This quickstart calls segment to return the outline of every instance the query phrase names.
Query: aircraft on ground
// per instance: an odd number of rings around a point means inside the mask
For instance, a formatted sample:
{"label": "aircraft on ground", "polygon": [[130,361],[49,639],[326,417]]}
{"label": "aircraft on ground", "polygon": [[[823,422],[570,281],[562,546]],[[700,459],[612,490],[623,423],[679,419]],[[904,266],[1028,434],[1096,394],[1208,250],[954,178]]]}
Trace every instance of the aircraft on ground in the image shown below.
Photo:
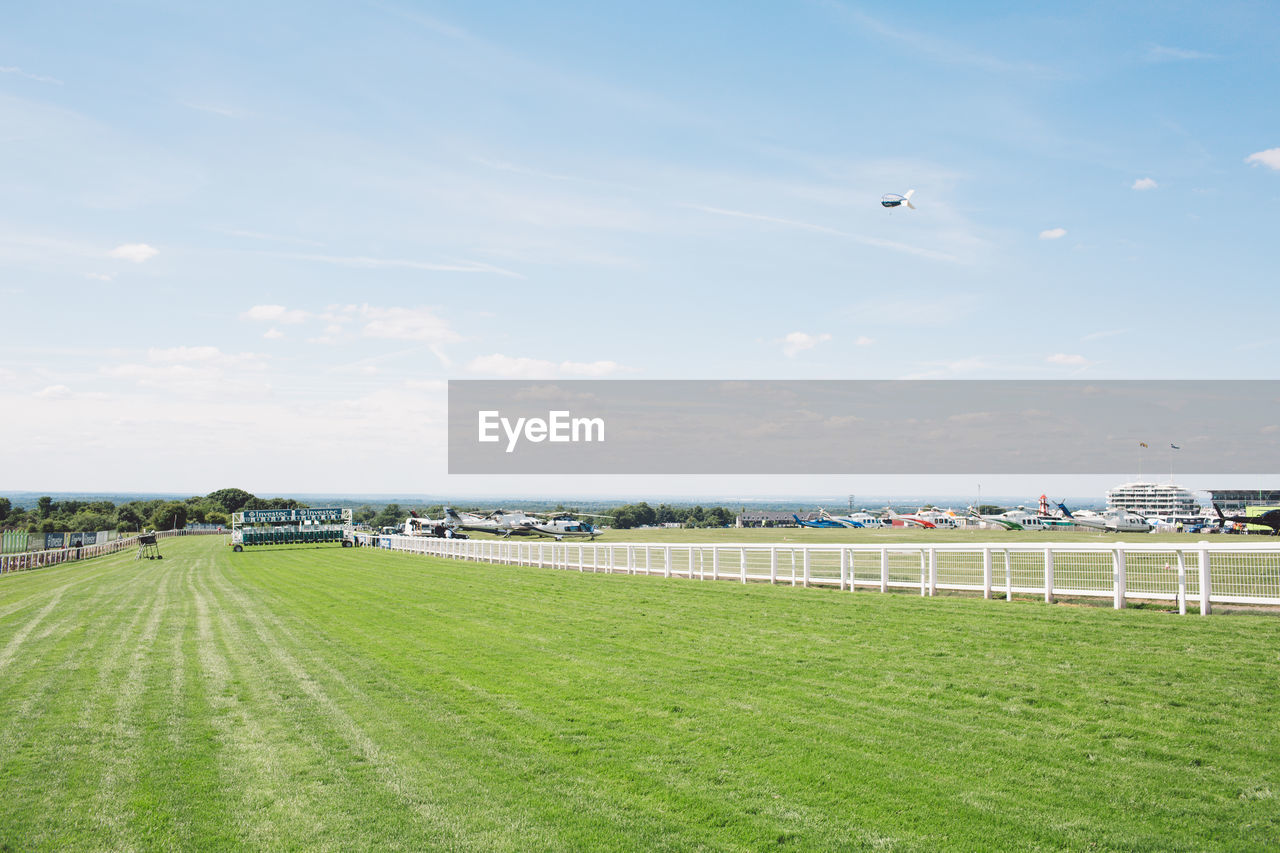
{"label": "aircraft on ground", "polygon": [[899,514],[894,511],[891,506],[886,506],[884,517],[894,526],[907,527],[918,527],[928,529],[933,529],[939,526],[932,521],[917,514]]}
{"label": "aircraft on ground", "polygon": [[548,519],[527,514],[520,510],[495,510],[486,514],[459,512],[450,507],[444,507],[446,521],[452,528],[491,533],[505,537],[513,535],[530,535],[547,536],[560,540],[566,537],[587,537],[593,539],[602,534],[601,530],[590,523],[577,519],[575,515],[587,515],[583,513],[560,513]]}
{"label": "aircraft on ground", "polygon": [[592,515],[598,517],[612,517],[597,514],[561,512],[545,520],[536,520],[530,525],[531,531],[535,534],[553,537],[558,541],[566,537],[588,537],[593,540],[604,532],[591,524],[578,518],[579,515]]}
{"label": "aircraft on ground", "polygon": [[1064,516],[1072,521],[1076,526],[1113,532],[1150,532],[1154,527],[1143,517],[1131,512],[1117,510],[1102,514],[1073,514],[1062,501],[1057,504]]}
{"label": "aircraft on ground", "polygon": [[493,533],[504,536],[529,534],[529,525],[538,520],[518,510],[512,511],[496,510],[483,515],[469,512],[459,512],[451,507],[444,507],[445,518],[451,527],[464,530]]}
{"label": "aircraft on ground", "polygon": [[1224,516],[1216,502],[1213,507],[1220,521],[1266,526],[1272,530],[1272,535],[1280,535],[1280,508],[1269,510],[1257,516]]}
{"label": "aircraft on ground", "polygon": [[861,527],[861,523],[846,523],[842,520],[831,516],[824,510],[820,509],[818,518],[811,521],[802,520],[797,514],[793,514],[793,518],[799,526],[811,528],[838,528]]}

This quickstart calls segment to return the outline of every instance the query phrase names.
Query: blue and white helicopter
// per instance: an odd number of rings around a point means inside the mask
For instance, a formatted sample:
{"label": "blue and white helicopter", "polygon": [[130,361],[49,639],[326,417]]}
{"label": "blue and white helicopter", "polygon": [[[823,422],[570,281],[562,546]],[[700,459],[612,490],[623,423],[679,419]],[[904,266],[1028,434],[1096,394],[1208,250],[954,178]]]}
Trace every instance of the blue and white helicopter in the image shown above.
{"label": "blue and white helicopter", "polygon": [[882,196],[881,202],[882,206],[889,209],[893,209],[904,205],[911,209],[916,209],[914,204],[911,203],[911,198],[914,193],[914,189],[908,191],[904,194],[888,193]]}

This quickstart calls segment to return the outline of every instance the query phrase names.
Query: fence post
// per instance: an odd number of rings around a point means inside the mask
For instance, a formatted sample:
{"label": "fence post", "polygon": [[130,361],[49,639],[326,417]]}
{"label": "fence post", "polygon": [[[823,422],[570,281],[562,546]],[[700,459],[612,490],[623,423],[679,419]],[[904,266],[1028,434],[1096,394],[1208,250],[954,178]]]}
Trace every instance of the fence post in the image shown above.
{"label": "fence post", "polygon": [[651,548],[647,543],[644,547],[645,553],[645,575],[647,576],[651,574]]}
{"label": "fence post", "polygon": [[1207,541],[1201,541],[1199,555],[1200,583],[1200,611],[1202,616],[1209,615],[1211,611],[1211,586],[1210,559]]}
{"label": "fence post", "polygon": [[938,557],[936,549],[931,548],[929,551],[929,596],[933,597],[937,595],[938,574]]}
{"label": "fence post", "polygon": [[881,573],[880,584],[880,590],[883,594],[888,592],[889,561],[887,548],[882,548],[880,552]]}
{"label": "fence post", "polygon": [[808,588],[810,584],[811,576],[810,549],[806,546],[803,552],[803,587]]}
{"label": "fence post", "polygon": [[842,547],[839,552],[840,556],[840,589],[844,591],[846,584],[846,550]]}
{"label": "fence post", "polygon": [[712,545],[712,577],[713,581],[718,581],[719,555],[718,547]]}
{"label": "fence post", "polygon": [[1186,615],[1186,577],[1185,554],[1180,549],[1177,553],[1177,579],[1178,591],[1177,591],[1179,610],[1180,615]]}
{"label": "fence post", "polygon": [[628,545],[626,549],[627,574],[635,574],[635,565],[634,546]]}
{"label": "fence post", "polygon": [[926,549],[922,548],[920,552],[920,593],[921,597],[927,596],[927,558]]}
{"label": "fence post", "polygon": [[777,551],[776,546],[770,546],[770,584],[776,584],[777,580]]}
{"label": "fence post", "polygon": [[1011,602],[1013,593],[1012,576],[1012,567],[1010,553],[1007,549],[1004,552],[1004,556],[1006,583],[1006,601]]}
{"label": "fence post", "polygon": [[741,548],[740,551],[740,581],[743,585],[747,583],[747,568],[745,548]]}
{"label": "fence post", "polygon": [[993,595],[992,590],[992,555],[990,547],[983,547],[983,589],[984,599],[992,599]]}
{"label": "fence post", "polygon": [[1113,553],[1113,576],[1114,598],[1114,608],[1118,610],[1125,607],[1126,578],[1125,553],[1123,543],[1116,543],[1116,549]]}
{"label": "fence post", "polygon": [[1044,595],[1044,599],[1046,603],[1051,604],[1054,602],[1054,555],[1052,549],[1046,548],[1044,551],[1044,574],[1045,578]]}

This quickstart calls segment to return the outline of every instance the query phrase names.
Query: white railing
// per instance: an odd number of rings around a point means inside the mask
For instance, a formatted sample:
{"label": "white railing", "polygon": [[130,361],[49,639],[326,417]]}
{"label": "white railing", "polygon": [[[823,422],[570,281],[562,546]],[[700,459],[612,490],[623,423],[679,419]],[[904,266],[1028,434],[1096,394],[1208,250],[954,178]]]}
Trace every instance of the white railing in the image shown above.
{"label": "white railing", "polygon": [[[0,555],[0,574],[35,569],[103,556],[132,548],[138,548],[138,534],[129,537],[117,539],[101,544],[68,547],[3,555]],[[159,532],[155,535],[159,538],[189,535],[227,534],[225,530],[189,530],[183,529]]]}
{"label": "white railing", "polygon": [[986,598],[1036,595],[1051,603],[1057,596],[1108,598],[1119,609],[1130,599],[1174,601],[1185,614],[1188,600],[1198,603],[1201,614],[1209,614],[1212,603],[1280,606],[1280,546],[1268,544],[1174,543],[936,543],[853,545],[614,543],[503,539],[469,540],[393,535],[364,536],[357,544],[376,544],[393,550],[488,563],[564,569],[569,571],[638,574],[676,578],[836,587],[840,589],[917,590],[922,597],[936,595],[939,590],[979,592]]}

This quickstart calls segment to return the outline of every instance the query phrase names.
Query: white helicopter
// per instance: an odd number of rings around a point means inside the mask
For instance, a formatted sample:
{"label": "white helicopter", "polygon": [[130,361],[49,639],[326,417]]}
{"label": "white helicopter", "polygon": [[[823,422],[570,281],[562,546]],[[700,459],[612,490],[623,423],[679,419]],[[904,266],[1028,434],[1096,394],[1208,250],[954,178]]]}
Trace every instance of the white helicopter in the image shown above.
{"label": "white helicopter", "polygon": [[531,535],[548,536],[560,541],[565,537],[588,537],[593,539],[602,533],[599,529],[587,522],[578,520],[575,516],[592,514],[562,512],[548,519],[530,515],[520,510],[495,510],[483,515],[465,512],[460,513],[450,507],[444,507],[446,523],[456,529],[493,533],[505,537],[513,535]]}
{"label": "white helicopter", "polygon": [[558,541],[566,537],[588,537],[592,540],[603,533],[600,529],[589,523],[578,518],[582,515],[609,518],[609,516],[587,513],[577,513],[561,512],[544,521],[536,521],[531,526],[532,532],[554,538]]}
{"label": "white helicopter", "polygon": [[507,536],[514,534],[521,535],[530,533],[529,525],[538,520],[518,510],[512,511],[496,510],[483,515],[469,512],[459,512],[451,507],[444,507],[445,522],[454,529],[493,533],[498,535]]}
{"label": "white helicopter", "polygon": [[882,196],[881,201],[882,206],[889,209],[893,209],[904,205],[911,209],[916,209],[915,205],[911,202],[911,198],[916,190],[912,189],[903,194],[887,193]]}

